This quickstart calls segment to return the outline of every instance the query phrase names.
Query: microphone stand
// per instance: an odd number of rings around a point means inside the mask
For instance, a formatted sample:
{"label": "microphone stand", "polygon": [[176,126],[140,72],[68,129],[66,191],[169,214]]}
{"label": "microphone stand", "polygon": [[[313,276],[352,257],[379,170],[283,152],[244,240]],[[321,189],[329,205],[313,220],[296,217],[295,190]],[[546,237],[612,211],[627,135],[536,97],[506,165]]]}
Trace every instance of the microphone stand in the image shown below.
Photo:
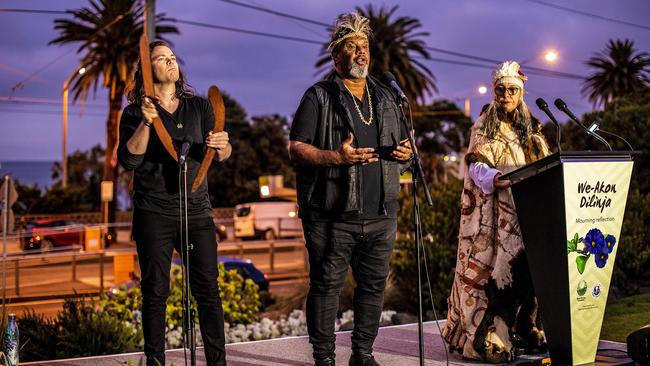
{"label": "microphone stand", "polygon": [[189,267],[190,269],[190,251],[193,246],[189,243],[188,224],[188,204],[187,165],[186,160],[179,160],[179,193],[180,227],[181,255],[183,264],[182,268],[183,290],[183,316],[184,320],[183,325],[183,343],[185,364],[187,365],[187,358],[186,349],[190,348],[190,358],[191,366],[196,366],[196,331],[194,319],[194,312],[191,307],[190,294]]}
{"label": "microphone stand", "polygon": [[600,131],[604,133],[615,137],[624,142],[629,147],[630,151],[634,151],[634,149],[630,143],[624,138],[623,137],[611,132],[609,132],[599,128],[601,123],[600,120],[596,120],[589,126],[588,130],[593,132]]}
{"label": "microphone stand", "polygon": [[419,362],[420,366],[424,366],[424,338],[423,334],[422,285],[421,263],[422,234],[418,193],[418,182],[422,182],[425,196],[428,205],[432,206],[433,204],[421,163],[421,160],[416,147],[414,133],[414,129],[410,104],[406,103],[409,109],[410,125],[408,123],[403,108],[403,99],[398,97],[398,108],[400,112],[400,118],[401,122],[407,129],[409,142],[413,155],[404,171],[409,170],[412,174],[413,196],[413,220],[415,231],[416,257],[416,263],[418,274],[417,280],[418,308],[418,332]]}
{"label": "microphone stand", "polygon": [[582,123],[568,108],[564,102],[560,99],[556,99],[555,103],[556,107],[568,116],[570,120],[576,124],[588,134],[601,142],[606,145],[609,150],[612,151],[612,148],[608,142],[601,136],[595,132],[585,127]]}

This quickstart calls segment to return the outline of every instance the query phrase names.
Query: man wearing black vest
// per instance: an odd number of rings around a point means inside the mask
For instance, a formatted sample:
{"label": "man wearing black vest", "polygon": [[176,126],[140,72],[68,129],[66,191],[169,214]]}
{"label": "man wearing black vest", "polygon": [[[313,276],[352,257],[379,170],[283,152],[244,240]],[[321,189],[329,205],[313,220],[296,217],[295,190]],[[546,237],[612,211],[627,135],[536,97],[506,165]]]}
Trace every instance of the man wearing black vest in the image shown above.
{"label": "man wearing black vest", "polygon": [[369,44],[369,20],[355,13],[339,15],[329,46],[335,70],[326,79],[310,87],[304,95],[295,115],[291,129],[289,149],[290,158],[296,167],[299,209],[309,254],[310,270],[310,288],[307,300],[307,321],[310,340],[316,365],[335,365],[335,340],[334,329],[340,293],[350,265],[357,285],[354,295],[354,329],[352,335],[352,354],[348,365],[378,365],[372,355],[372,345],[377,334],[390,258],[396,236],[399,188],[399,162],[408,161],[412,155],[404,129],[400,124],[398,108],[394,94],[376,79],[367,75],[370,61]]}

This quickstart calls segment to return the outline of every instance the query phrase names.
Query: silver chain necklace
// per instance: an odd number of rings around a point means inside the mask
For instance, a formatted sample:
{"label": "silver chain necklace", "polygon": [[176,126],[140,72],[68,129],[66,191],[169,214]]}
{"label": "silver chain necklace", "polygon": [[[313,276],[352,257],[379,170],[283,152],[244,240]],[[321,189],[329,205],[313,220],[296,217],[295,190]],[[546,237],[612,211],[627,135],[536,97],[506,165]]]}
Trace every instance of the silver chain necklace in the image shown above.
{"label": "silver chain necklace", "polygon": [[366,122],[366,120],[363,115],[360,108],[356,102],[356,98],[354,95],[347,86],[348,85],[343,84],[352,97],[353,102],[357,112],[361,120],[364,124],[369,126],[372,124],[373,120],[373,112],[372,101],[371,97],[367,83],[366,82],[365,89],[366,87],[367,96],[369,104],[369,109],[370,111],[369,118]]}

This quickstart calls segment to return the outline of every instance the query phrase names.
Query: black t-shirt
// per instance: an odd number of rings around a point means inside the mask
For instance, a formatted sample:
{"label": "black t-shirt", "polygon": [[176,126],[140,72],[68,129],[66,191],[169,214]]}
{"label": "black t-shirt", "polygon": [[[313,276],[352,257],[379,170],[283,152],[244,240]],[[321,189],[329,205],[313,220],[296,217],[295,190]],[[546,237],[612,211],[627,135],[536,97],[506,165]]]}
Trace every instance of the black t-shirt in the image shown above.
{"label": "black t-shirt", "polygon": [[[119,127],[120,137],[118,152],[118,159],[125,169],[134,171],[134,185],[133,202],[134,208],[148,211],[171,217],[179,217],[179,168],[177,163],[164,148],[152,127],[146,153],[139,155],[132,154],[125,146],[143,119],[139,104],[130,104],[123,111]],[[193,142],[186,160],[187,168],[187,183],[189,192],[204,155],[204,138],[214,126],[214,114],[211,106],[206,99],[196,96],[192,96],[180,99],[178,108],[172,114],[157,105],[158,114],[178,149],[187,137]],[[188,195],[188,216],[212,216],[212,211],[205,178],[197,191]]]}
{"label": "black t-shirt", "polygon": [[[376,104],[373,97],[373,119],[370,125],[364,124],[354,104],[358,106],[365,120],[369,121],[370,111],[370,105],[367,92],[364,93],[363,102],[354,96],[340,83],[336,83],[342,91],[354,125],[356,135],[352,145],[359,148],[379,148],[379,139]],[[381,201],[383,193],[382,175],[380,161],[369,164],[361,165],[361,176],[362,214],[346,215],[346,219],[374,219],[386,216]],[[295,114],[290,133],[290,140],[299,141],[312,144],[317,139],[318,107],[318,99],[315,91],[312,87],[305,94]],[[407,138],[406,132],[401,127],[401,139]]]}

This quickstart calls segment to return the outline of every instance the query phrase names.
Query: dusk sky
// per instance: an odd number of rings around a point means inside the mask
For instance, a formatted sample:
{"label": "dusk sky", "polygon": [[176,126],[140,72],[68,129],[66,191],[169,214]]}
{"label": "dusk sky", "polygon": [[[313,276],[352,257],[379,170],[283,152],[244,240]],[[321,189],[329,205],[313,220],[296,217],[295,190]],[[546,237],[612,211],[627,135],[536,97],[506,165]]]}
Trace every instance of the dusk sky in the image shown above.
{"label": "dusk sky", "polygon": [[[376,5],[398,6],[397,15],[418,18],[429,36],[423,38],[427,46],[497,60],[531,60],[528,65],[585,76],[591,71],[583,64],[588,58],[603,50],[610,38],[631,39],[637,51],[650,51],[650,3],[646,0],[577,0],[573,1],[545,0],[550,3],[639,25],[626,25],[546,6],[535,1],[517,0],[489,0],[419,1],[371,2]],[[77,68],[81,56],[75,53],[77,45],[47,46],[57,35],[52,21],[67,15],[11,13],[0,12],[0,55],[0,161],[61,160],[61,93],[63,81]],[[314,65],[319,56],[320,45],[262,37],[177,23],[181,34],[169,36],[177,53],[184,61],[183,69],[189,82],[200,94],[205,94],[209,85],[215,84],[235,98],[246,110],[249,116],[278,113],[290,119],[305,89],[318,79]],[[159,1],[156,10],[174,18],[326,42],[329,35],[324,27],[276,16],[216,0]],[[439,92],[428,99],[452,99],[462,108],[465,97],[470,97],[474,118],[482,104],[489,102],[489,93],[483,96],[477,92],[478,86],[490,84],[491,64],[431,51],[433,58],[485,65],[489,68],[466,66],[438,61],[426,63],[436,76]],[[107,112],[107,98],[105,90],[98,90],[97,96],[88,98],[84,114],[80,116],[80,103],[70,106],[68,151],[85,150],[98,143],[105,144],[105,123]],[[368,2],[299,0],[240,0],[241,2],[331,24],[336,16]],[[582,81],[573,79],[555,78],[529,74],[526,101],[532,106],[538,96],[550,102],[560,96],[579,114],[591,110],[591,105],[581,94]],[[8,1],[0,1],[0,8],[55,10],[77,9],[89,4],[82,0],[36,0]],[[556,49],[560,59],[554,64],[546,64],[541,56],[545,49]],[[24,86],[12,91],[13,86],[22,81]],[[531,108],[537,116],[543,117],[536,107]]]}

